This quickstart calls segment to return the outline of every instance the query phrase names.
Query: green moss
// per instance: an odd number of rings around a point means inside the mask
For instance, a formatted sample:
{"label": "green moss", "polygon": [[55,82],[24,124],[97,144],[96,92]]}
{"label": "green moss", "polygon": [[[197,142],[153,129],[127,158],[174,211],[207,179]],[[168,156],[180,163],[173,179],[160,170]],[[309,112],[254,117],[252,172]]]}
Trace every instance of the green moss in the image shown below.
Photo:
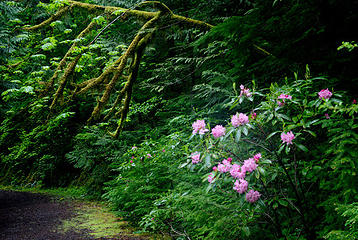
{"label": "green moss", "polygon": [[111,213],[99,206],[93,205],[82,205],[76,208],[76,216],[71,219],[63,221],[62,225],[58,227],[61,232],[66,232],[70,230],[89,230],[91,235],[99,238],[102,237],[113,237],[119,234],[130,234],[131,232],[130,228],[128,228],[127,223],[118,219]]}
{"label": "green moss", "polygon": [[89,231],[89,234],[96,238],[109,238],[119,236],[133,236],[140,237],[144,239],[168,239],[170,238],[159,235],[138,234],[134,234],[135,229],[130,226],[127,222],[120,219],[103,206],[98,204],[88,203],[86,204],[80,204],[76,209],[76,215],[72,219],[64,220],[60,226],[58,227],[58,231],[62,232],[66,232],[71,230],[80,232],[84,230]]}

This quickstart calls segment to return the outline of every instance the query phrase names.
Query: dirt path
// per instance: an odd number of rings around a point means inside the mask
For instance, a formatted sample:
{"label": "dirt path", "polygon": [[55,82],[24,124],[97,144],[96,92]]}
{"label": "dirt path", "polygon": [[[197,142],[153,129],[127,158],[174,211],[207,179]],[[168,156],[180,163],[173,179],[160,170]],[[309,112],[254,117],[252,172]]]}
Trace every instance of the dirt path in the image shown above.
{"label": "dirt path", "polygon": [[[132,235],[124,226],[125,222],[115,221],[113,215],[92,204],[67,201],[41,194],[0,190],[0,240],[82,240],[99,239],[104,240],[108,239],[119,240],[140,240],[149,238]],[[122,226],[122,230],[118,229],[117,233],[123,232],[121,235],[113,235],[113,231],[107,231],[115,225]],[[100,226],[104,226],[100,233],[96,233],[93,227]],[[92,216],[97,216],[101,219],[97,220]]]}

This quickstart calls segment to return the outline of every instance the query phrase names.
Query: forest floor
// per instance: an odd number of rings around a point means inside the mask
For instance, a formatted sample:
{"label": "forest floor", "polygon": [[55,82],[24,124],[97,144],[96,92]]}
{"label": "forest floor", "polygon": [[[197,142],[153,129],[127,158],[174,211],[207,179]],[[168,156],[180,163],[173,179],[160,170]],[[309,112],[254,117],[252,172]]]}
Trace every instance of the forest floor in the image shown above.
{"label": "forest floor", "polygon": [[[102,205],[98,203],[63,198],[44,194],[25,192],[20,192],[0,189],[0,240],[87,240],[98,239],[105,240],[109,239],[116,240],[133,240],[154,239],[146,235],[133,234],[133,230],[127,223],[117,218]],[[155,239],[162,239],[160,237]]]}

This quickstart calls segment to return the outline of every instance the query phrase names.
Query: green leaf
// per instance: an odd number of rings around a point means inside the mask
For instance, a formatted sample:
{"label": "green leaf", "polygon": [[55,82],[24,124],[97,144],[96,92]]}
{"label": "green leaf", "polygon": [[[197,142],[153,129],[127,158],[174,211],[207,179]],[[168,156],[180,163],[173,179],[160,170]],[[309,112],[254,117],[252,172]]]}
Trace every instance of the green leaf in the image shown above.
{"label": "green leaf", "polygon": [[211,155],[209,154],[208,153],[205,157],[205,165],[208,167],[212,166],[211,165]]}
{"label": "green leaf", "polygon": [[248,134],[248,129],[245,125],[242,129],[243,132],[246,137]]}
{"label": "green leaf", "polygon": [[281,114],[276,115],[280,118],[287,119],[285,120],[291,121],[291,120],[287,115]]}
{"label": "green leaf", "polygon": [[304,131],[309,133],[310,134],[315,137],[317,137],[317,136],[313,131],[309,130],[304,130]]}
{"label": "green leaf", "polygon": [[30,94],[34,94],[35,92],[34,93],[34,88],[31,86],[23,86],[25,87],[21,87],[19,90],[20,92],[24,92]]}
{"label": "green leaf", "polygon": [[278,200],[279,204],[281,204],[283,206],[287,207],[288,206],[288,202],[286,200],[280,199]]}
{"label": "green leaf", "polygon": [[268,135],[268,138],[267,136],[266,140],[270,138],[279,132],[280,131],[275,131],[277,132],[274,132]]}
{"label": "green leaf", "polygon": [[282,144],[278,151],[278,154],[280,154],[285,146],[286,145]]}
{"label": "green leaf", "polygon": [[178,168],[182,168],[188,165],[189,163],[190,162],[186,162],[180,165],[179,166]]}
{"label": "green leaf", "polygon": [[208,184],[207,188],[206,189],[206,193],[208,193],[212,188],[212,184]]}
{"label": "green leaf", "polygon": [[241,137],[241,129],[238,129],[235,136],[235,141],[238,142],[239,142],[239,141]]}
{"label": "green leaf", "polygon": [[259,179],[260,175],[260,172],[259,171],[255,171],[255,175],[256,179]]}
{"label": "green leaf", "polygon": [[300,144],[295,144],[298,148],[305,152],[308,152],[308,150],[304,145]]}
{"label": "green leaf", "polygon": [[231,128],[225,135],[224,139],[225,139],[230,136],[233,131],[235,131],[235,128]]}
{"label": "green leaf", "polygon": [[244,232],[245,236],[248,236],[246,237],[250,236],[250,229],[246,226],[242,228],[243,232]]}
{"label": "green leaf", "polygon": [[264,168],[260,167],[257,168],[261,175],[264,176],[265,176],[266,173]]}

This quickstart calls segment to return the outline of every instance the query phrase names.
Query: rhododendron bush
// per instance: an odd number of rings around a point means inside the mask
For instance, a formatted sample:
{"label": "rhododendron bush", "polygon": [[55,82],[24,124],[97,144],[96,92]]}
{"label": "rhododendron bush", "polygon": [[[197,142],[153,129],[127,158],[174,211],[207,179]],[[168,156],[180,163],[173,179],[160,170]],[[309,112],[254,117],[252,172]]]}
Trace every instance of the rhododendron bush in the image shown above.
{"label": "rhododendron bush", "polygon": [[[206,191],[212,191],[216,194],[231,197],[235,194],[238,198],[238,208],[244,210],[246,217],[250,219],[253,215],[260,215],[265,218],[276,227],[276,236],[284,236],[281,227],[282,221],[293,226],[285,230],[294,235],[303,235],[309,239],[314,239],[318,236],[314,232],[315,227],[309,216],[315,216],[320,210],[311,208],[316,198],[314,191],[318,191],[319,186],[314,182],[325,178],[321,171],[331,166],[323,166],[320,160],[312,161],[308,158],[315,156],[310,151],[316,152],[319,139],[325,134],[325,128],[333,121],[346,121],[348,111],[351,119],[356,113],[358,108],[349,102],[344,102],[342,95],[324,87],[325,79],[319,78],[298,80],[296,75],[295,81],[289,85],[279,86],[273,83],[270,88],[265,90],[247,88],[242,85],[240,94],[226,115],[231,116],[217,125],[211,125],[210,120],[204,119],[198,119],[192,125],[192,133],[191,140],[193,144],[186,162],[180,166],[202,174],[203,182],[207,183]],[[285,219],[287,210],[291,217]],[[327,118],[328,114],[335,119]],[[247,108],[249,104],[254,107]]]}

